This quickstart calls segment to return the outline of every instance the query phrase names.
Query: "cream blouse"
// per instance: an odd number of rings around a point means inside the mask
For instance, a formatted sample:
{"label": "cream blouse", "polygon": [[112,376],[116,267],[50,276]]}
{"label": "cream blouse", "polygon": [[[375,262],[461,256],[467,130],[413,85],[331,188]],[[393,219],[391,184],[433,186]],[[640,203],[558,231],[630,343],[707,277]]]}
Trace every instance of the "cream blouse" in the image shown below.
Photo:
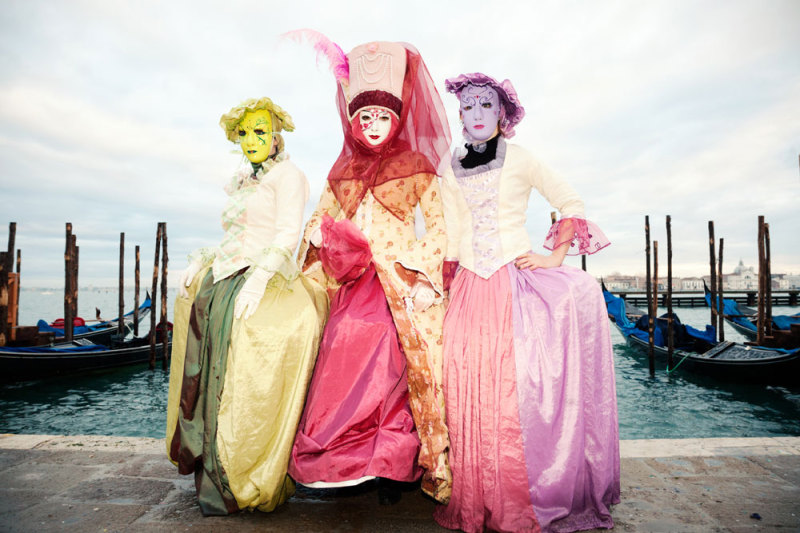
{"label": "cream blouse", "polygon": [[501,137],[498,141],[496,158],[488,164],[471,169],[448,169],[443,176],[442,191],[445,221],[448,237],[447,260],[458,260],[461,266],[486,279],[503,266],[522,254],[533,249],[525,226],[528,201],[532,189],[539,191],[551,205],[559,211],[562,218],[584,214],[584,205],[577,193],[569,184],[521,147],[509,144]]}
{"label": "cream blouse", "polygon": [[245,167],[234,177],[226,188],[229,198],[222,215],[222,224],[225,234],[219,246],[215,248],[205,248],[195,251],[190,257],[190,261],[196,259],[206,264],[213,260],[212,270],[215,283],[230,276],[245,267],[256,266],[268,271],[281,273],[288,281],[300,273],[292,256],[300,237],[305,205],[309,192],[308,183],[304,174],[287,158],[254,176]]}

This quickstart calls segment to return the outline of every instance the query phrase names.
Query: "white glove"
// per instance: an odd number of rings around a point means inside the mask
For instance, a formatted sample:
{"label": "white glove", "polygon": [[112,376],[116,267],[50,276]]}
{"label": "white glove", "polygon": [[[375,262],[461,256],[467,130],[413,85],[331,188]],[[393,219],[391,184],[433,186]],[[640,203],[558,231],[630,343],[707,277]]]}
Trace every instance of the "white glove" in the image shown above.
{"label": "white glove", "polygon": [[426,283],[417,282],[412,289],[410,295],[413,299],[414,304],[413,307],[417,312],[422,312],[429,308],[436,299],[437,295],[434,289]]}
{"label": "white glove", "polygon": [[309,240],[312,245],[318,248],[320,248],[322,244],[323,239],[321,229],[321,227],[317,227],[316,229],[312,231],[311,235],[309,236]]}
{"label": "white glove", "polygon": [[181,275],[178,287],[178,295],[184,298],[190,298],[187,289],[192,283],[195,277],[203,267],[203,264],[199,261],[196,260],[191,262]]}
{"label": "white glove", "polygon": [[246,319],[253,315],[257,308],[263,296],[269,281],[273,276],[275,272],[269,272],[261,268],[254,268],[252,273],[240,290],[235,301],[234,311],[234,315],[236,319],[242,318]]}

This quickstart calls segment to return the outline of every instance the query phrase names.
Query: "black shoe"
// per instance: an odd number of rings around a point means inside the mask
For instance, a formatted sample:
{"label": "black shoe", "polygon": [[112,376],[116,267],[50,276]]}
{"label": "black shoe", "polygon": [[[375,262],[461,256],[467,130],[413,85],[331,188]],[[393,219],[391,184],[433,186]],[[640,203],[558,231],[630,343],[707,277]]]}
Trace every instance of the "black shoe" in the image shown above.
{"label": "black shoe", "polygon": [[401,491],[398,484],[392,480],[384,478],[380,478],[378,484],[378,500],[380,505],[393,505],[397,503],[401,500]]}

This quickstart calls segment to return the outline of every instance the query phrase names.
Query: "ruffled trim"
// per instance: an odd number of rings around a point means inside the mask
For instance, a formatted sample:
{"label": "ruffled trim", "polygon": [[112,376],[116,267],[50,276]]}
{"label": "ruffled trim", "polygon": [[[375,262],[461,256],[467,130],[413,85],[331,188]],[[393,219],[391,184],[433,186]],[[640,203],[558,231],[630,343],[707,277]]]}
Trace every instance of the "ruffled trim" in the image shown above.
{"label": "ruffled trim", "polygon": [[251,163],[244,157],[242,162],[229,181],[224,187],[224,191],[230,196],[239,190],[252,185],[257,185],[266,174],[275,166],[281,162],[289,159],[288,153],[282,151],[278,153],[273,157],[267,158],[261,165],[261,169],[255,174]]}
{"label": "ruffled trim", "polygon": [[459,178],[467,177],[502,168],[505,160],[507,149],[507,144],[503,136],[498,137],[495,157],[492,161],[472,168],[466,169],[461,165],[461,161],[466,155],[466,151],[454,153],[451,162],[452,169],[455,176]]}
{"label": "ruffled trim", "polygon": [[205,267],[211,264],[214,260],[218,249],[215,247],[204,247],[193,251],[189,254],[187,258],[189,263],[197,262],[201,264]]}
{"label": "ruffled trim", "polygon": [[283,247],[275,246],[271,246],[255,255],[246,257],[247,262],[253,266],[260,268],[268,272],[281,274],[288,282],[294,281],[299,275],[300,271],[290,251]]}
{"label": "ruffled trim", "polygon": [[[578,216],[572,216],[563,218],[552,225],[545,239],[544,247],[549,250],[554,250],[566,242],[571,242],[567,255],[583,255],[595,253],[610,245],[610,241],[596,224]],[[562,226],[565,221],[571,221],[574,230],[565,235]]]}

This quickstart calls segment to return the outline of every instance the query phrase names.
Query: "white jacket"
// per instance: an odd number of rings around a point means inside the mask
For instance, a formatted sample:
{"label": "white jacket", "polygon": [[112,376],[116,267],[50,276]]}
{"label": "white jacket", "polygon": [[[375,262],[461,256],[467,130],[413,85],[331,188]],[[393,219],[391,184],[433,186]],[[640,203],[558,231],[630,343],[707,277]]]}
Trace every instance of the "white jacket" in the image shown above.
{"label": "white jacket", "polygon": [[457,177],[451,167],[445,172],[442,182],[443,206],[448,237],[447,260],[458,260],[461,266],[486,279],[503,266],[532,248],[526,228],[526,212],[531,189],[537,189],[552,206],[560,212],[562,218],[584,215],[584,205],[577,193],[569,184],[521,147],[509,144],[502,137],[498,140],[497,157],[491,163],[467,170],[459,169],[459,174],[466,173]]}

